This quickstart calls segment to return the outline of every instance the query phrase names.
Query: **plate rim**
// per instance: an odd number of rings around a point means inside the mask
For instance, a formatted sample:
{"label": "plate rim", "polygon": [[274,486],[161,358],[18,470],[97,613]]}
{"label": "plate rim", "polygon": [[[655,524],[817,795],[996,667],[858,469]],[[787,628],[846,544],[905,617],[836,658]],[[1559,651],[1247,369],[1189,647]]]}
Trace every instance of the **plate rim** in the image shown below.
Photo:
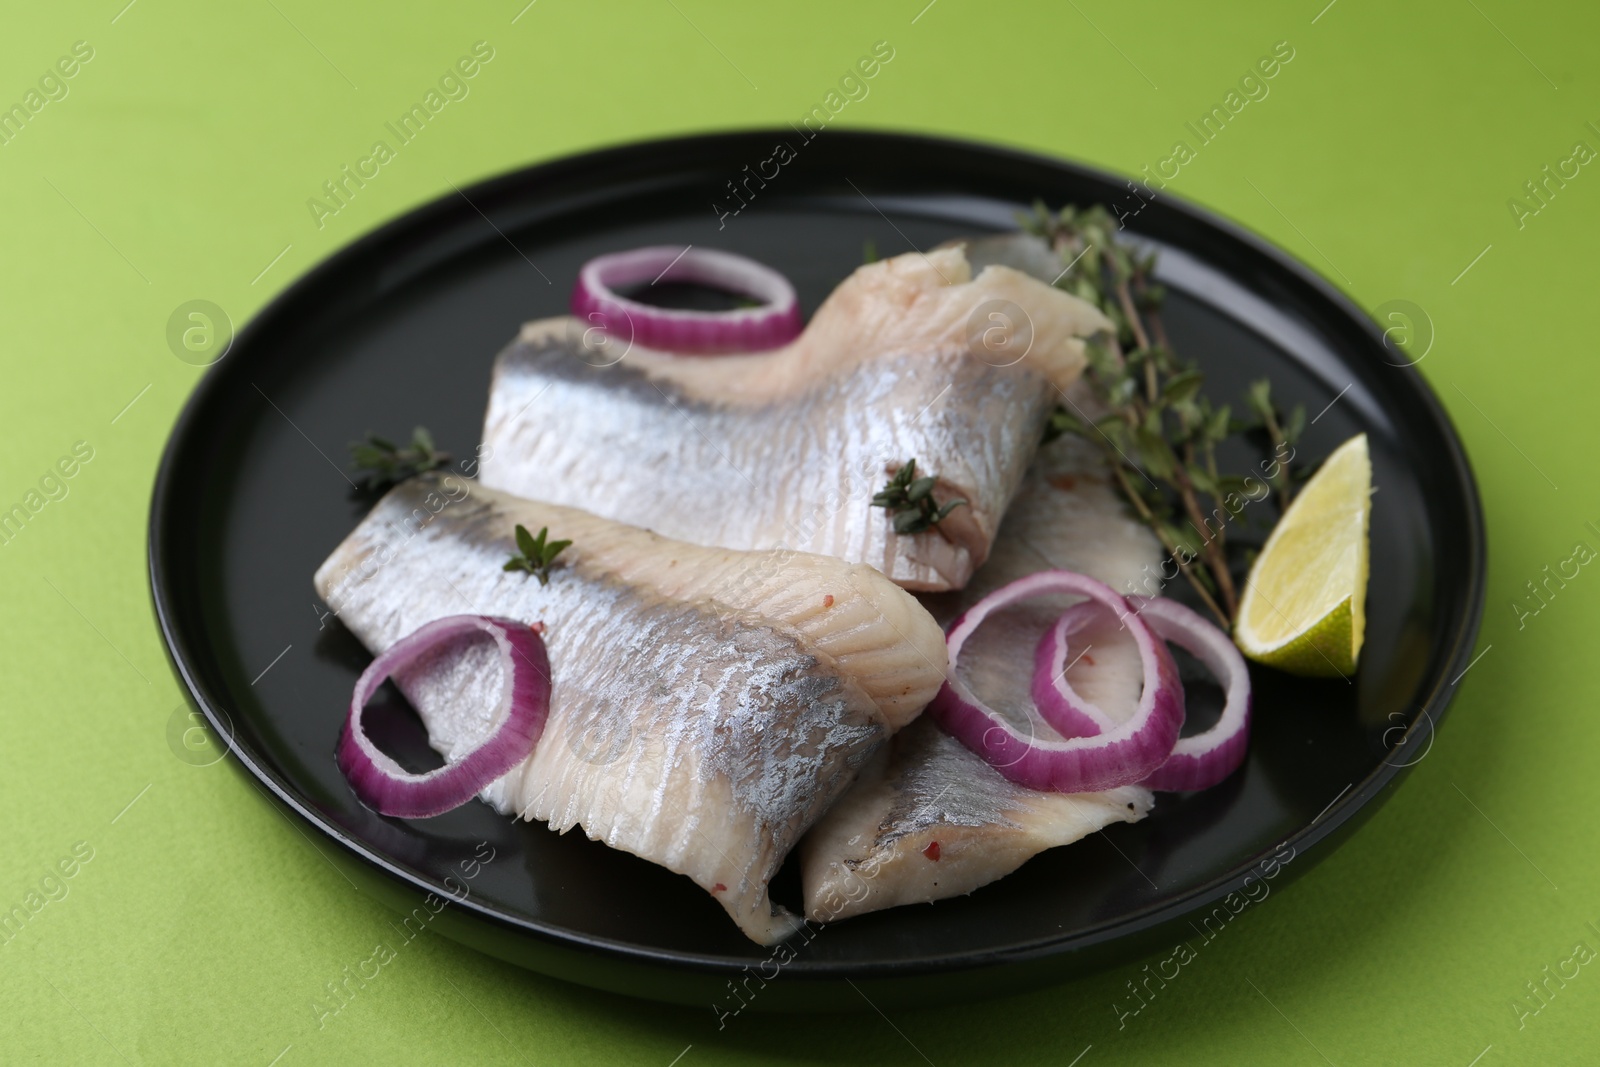
{"label": "plate rim", "polygon": [[[328,277],[385,245],[454,218],[463,199],[475,208],[529,182],[544,182],[587,170],[612,171],[617,163],[645,153],[689,154],[789,136],[782,128],[755,127],[618,142],[508,169],[416,204],[332,251],[259,308],[236,333],[224,357],[208,367],[187,398],[164,443],[151,494],[146,557],[152,603],[167,657],[188,701],[199,709],[225,748],[268,793],[268,798],[339,846],[342,856],[416,894],[438,893],[438,889],[318,814],[277,774],[272,761],[240,741],[219,697],[204,684],[195,664],[204,656],[185,635],[181,607],[173,602],[164,553],[176,515],[175,487],[197,426],[223,390],[225,356],[254,339]],[[1167,902],[1155,903],[1069,935],[914,960],[835,961],[795,958],[784,966],[799,981],[929,976],[1027,962],[1089,950],[1158,930],[1236,893],[1262,860],[1258,855]],[[1475,648],[1486,602],[1487,540],[1481,494],[1461,440],[1440,399],[1414,364],[1390,365],[1430,419],[1429,433],[1443,446],[1466,519],[1467,586],[1463,614],[1443,624],[1450,647],[1397,751],[1419,738],[1425,721],[1431,742],[1459,687],[1460,672]],[[747,957],[659,948],[588,934],[467,899],[448,901],[493,925],[559,948],[604,956],[621,962],[693,970],[721,977],[734,975],[751,965]],[[1310,290],[1380,346],[1385,332],[1337,285],[1282,248],[1220,213],[1163,190],[1160,196],[1171,210],[1237,241]],[[1419,759],[1402,765],[1382,761],[1312,822],[1287,835],[1277,847],[1293,846],[1296,856],[1329,841],[1313,864],[1284,864],[1294,879],[1323,859],[1381,805]],[[1128,176],[1072,159],[997,143],[893,130],[829,130],[830,140],[906,145],[989,157],[993,162],[1059,171],[1116,186]]]}

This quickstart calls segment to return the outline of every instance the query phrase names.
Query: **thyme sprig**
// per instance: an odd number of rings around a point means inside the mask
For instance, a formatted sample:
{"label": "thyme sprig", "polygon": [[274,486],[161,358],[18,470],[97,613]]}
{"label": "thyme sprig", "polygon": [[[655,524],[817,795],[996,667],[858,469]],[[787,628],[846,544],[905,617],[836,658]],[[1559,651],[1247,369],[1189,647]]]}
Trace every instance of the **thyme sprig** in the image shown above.
{"label": "thyme sprig", "polygon": [[[1262,379],[1251,383],[1247,395],[1247,403],[1259,421],[1253,432],[1265,438],[1272,447],[1273,454],[1278,455],[1298,442],[1305,428],[1305,412],[1303,406],[1297,405],[1285,416],[1272,401],[1269,380]],[[1286,463],[1266,476],[1278,498],[1280,509],[1287,509],[1293,495],[1294,473]]]}
{"label": "thyme sprig", "polygon": [[926,532],[942,521],[957,507],[968,503],[964,498],[953,498],[940,507],[931,494],[937,480],[934,476],[917,477],[916,459],[912,458],[901,467],[872,499],[872,506],[885,508],[891,516],[895,532],[904,535]]}
{"label": "thyme sprig", "polygon": [[414,430],[409,447],[402,447],[370,431],[365,440],[348,444],[354,468],[362,476],[361,487],[366,492],[382,491],[421,472],[445,466],[452,460],[450,454],[437,449],[431,434],[425,427],[417,426]]}
{"label": "thyme sprig", "polygon": [[511,556],[503,566],[504,571],[522,571],[537,576],[542,586],[548,584],[550,568],[560,553],[573,543],[570,539],[547,541],[548,528],[543,526],[537,536],[531,535],[525,526],[518,523],[515,527],[515,539],[520,552]]}
{"label": "thyme sprig", "polygon": [[1203,393],[1204,373],[1174,352],[1160,314],[1166,290],[1154,281],[1155,253],[1143,254],[1116,239],[1117,220],[1104,206],[1067,207],[1054,214],[1037,203],[1033,214],[1020,220],[1025,230],[1046,240],[1068,267],[1055,285],[1097,307],[1113,322],[1115,332],[1088,341],[1085,379],[1103,413],[1094,419],[1074,405],[1057,407],[1047,433],[1073,432],[1099,445],[1120,489],[1140,519],[1153,530],[1199,597],[1227,629],[1236,615],[1239,597],[1232,571],[1226,527],[1255,496],[1248,477],[1220,471],[1216,447],[1239,433],[1269,443],[1279,461],[1262,465],[1263,480],[1285,508],[1292,497],[1294,477],[1288,460],[1305,424],[1302,406],[1285,415],[1273,402],[1269,380],[1252,382],[1246,400],[1255,422],[1235,418],[1230,404],[1216,404]]}

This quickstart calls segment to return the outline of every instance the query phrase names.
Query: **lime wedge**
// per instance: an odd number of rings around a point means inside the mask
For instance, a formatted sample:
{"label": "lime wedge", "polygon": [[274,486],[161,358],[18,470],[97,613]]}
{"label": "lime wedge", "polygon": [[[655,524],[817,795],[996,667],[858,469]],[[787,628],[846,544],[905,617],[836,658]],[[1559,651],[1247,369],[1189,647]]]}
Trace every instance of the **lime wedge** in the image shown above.
{"label": "lime wedge", "polygon": [[1364,635],[1364,601],[1368,577],[1371,468],[1366,435],[1352,437],[1332,453],[1291,504],[1267,540],[1246,581],[1235,627],[1235,642],[1247,658],[1302,676],[1345,676],[1354,672]]}

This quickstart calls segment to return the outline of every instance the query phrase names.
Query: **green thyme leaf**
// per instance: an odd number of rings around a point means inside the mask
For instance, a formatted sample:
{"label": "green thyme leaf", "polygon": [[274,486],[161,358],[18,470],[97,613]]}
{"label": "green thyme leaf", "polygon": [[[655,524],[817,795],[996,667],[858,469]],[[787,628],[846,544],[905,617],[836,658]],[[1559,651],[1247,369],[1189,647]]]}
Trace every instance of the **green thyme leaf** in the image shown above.
{"label": "green thyme leaf", "polygon": [[1291,444],[1295,443],[1300,438],[1305,426],[1305,411],[1303,405],[1296,405],[1292,410],[1284,426],[1283,433],[1284,439]]}
{"label": "green thyme leaf", "polygon": [[1247,393],[1247,402],[1252,411],[1261,419],[1265,421],[1272,417],[1273,411],[1271,396],[1271,382],[1267,379],[1260,379],[1250,383]]}
{"label": "green thyme leaf", "polygon": [[942,521],[956,507],[968,503],[964,499],[956,498],[940,506],[932,494],[938,479],[930,474],[918,478],[915,458],[907,461],[872,498],[872,506],[885,508],[890,514],[892,526],[896,533],[907,535],[926,532]]}
{"label": "green thyme leaf", "polygon": [[538,559],[542,547],[541,542],[545,532],[542,528],[539,540],[534,539],[525,527],[519,524],[515,528],[515,540],[523,556],[529,560]]}
{"label": "green thyme leaf", "polygon": [[1231,405],[1223,405],[1212,413],[1206,427],[1206,436],[1210,441],[1219,443],[1227,438],[1231,431]]}
{"label": "green thyme leaf", "polygon": [[1170,403],[1176,404],[1193,399],[1198,393],[1203,383],[1203,375],[1196,370],[1191,369],[1168,378],[1162,387],[1162,396]]}
{"label": "green thyme leaf", "polygon": [[354,469],[361,477],[360,487],[367,492],[380,492],[421,472],[445,466],[451,459],[450,454],[437,449],[431,434],[425,427],[415,427],[409,446],[403,448],[385,438],[370,432],[364,440],[350,443],[349,448]]}
{"label": "green thyme leaf", "polygon": [[566,539],[547,542],[548,528],[543,526],[537,536],[531,535],[524,525],[516,524],[513,537],[521,552],[510,557],[503,566],[504,571],[523,571],[538,577],[541,585],[548,585],[550,568],[561,552],[572,544],[571,540]]}

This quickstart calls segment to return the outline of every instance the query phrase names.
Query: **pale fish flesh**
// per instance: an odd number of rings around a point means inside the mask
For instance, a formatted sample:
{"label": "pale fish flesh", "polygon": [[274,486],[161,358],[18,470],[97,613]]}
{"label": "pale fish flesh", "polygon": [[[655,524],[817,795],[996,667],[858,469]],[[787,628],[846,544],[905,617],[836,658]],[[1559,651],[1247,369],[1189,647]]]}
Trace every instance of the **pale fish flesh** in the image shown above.
{"label": "pale fish flesh", "polygon": [[[945,677],[945,648],[939,627],[915,599],[868,566],[790,551],[745,552],[690,545],[569,508],[527,501],[448,475],[426,474],[393,488],[317,571],[315,587],[354,635],[374,654],[433,619],[467,612],[545,622],[553,689],[549,719],[532,756],[481,793],[499,812],[546,821],[559,832],[580,825],[589,836],[688,876],[714,896],[749,937],[770,944],[790,934],[800,920],[768,900],[768,883],[795,842],[846,788],[879,743],[918,714]],[[448,761],[473,746],[491,729],[504,674],[493,644],[476,640],[447,648],[394,678]],[[528,574],[501,569],[516,550],[512,531],[519,524],[574,543],[559,556],[545,586]]]}
{"label": "pale fish flesh", "polygon": [[[786,547],[870,564],[909,590],[960,589],[989,554],[992,539],[1034,453],[1049,412],[1085,365],[1081,338],[1111,326],[1094,307],[1008,266],[990,266],[974,278],[961,248],[887,259],[858,269],[825,300],[800,338],[779,350],[728,357],[696,357],[649,351],[567,317],[529,323],[497,359],[484,433],[483,483],[525,496],[584,508],[683,540],[743,549]],[[871,497],[908,459],[936,478],[935,500],[967,500],[932,531],[899,536]]]}
{"label": "pale fish flesh", "polygon": [[[826,922],[884,908],[964,894],[1009,874],[1040,851],[1076,841],[1112,823],[1139,821],[1152,809],[1153,794],[1138,785],[1087,794],[1054,794],[1016,786],[926,717],[899,733],[800,845],[806,917]],[[1123,591],[1138,591],[1160,558],[1160,546],[1148,529],[1126,514],[1126,508],[1109,484],[1110,473],[1091,443],[1065,436],[1041,449],[1001,527],[992,556],[964,591],[921,598],[944,623],[986,593],[1025,574],[1057,567],[1090,574]],[[988,704],[1044,737],[1057,736],[1034,712],[1029,690],[1035,645],[1047,626],[1075,598],[1059,597],[1030,601],[995,613],[969,641],[958,665],[962,676]],[[1140,691],[1139,657],[1131,639],[1112,621],[1084,633],[1085,652],[1066,672],[1075,689],[1113,714],[1131,712]]]}

